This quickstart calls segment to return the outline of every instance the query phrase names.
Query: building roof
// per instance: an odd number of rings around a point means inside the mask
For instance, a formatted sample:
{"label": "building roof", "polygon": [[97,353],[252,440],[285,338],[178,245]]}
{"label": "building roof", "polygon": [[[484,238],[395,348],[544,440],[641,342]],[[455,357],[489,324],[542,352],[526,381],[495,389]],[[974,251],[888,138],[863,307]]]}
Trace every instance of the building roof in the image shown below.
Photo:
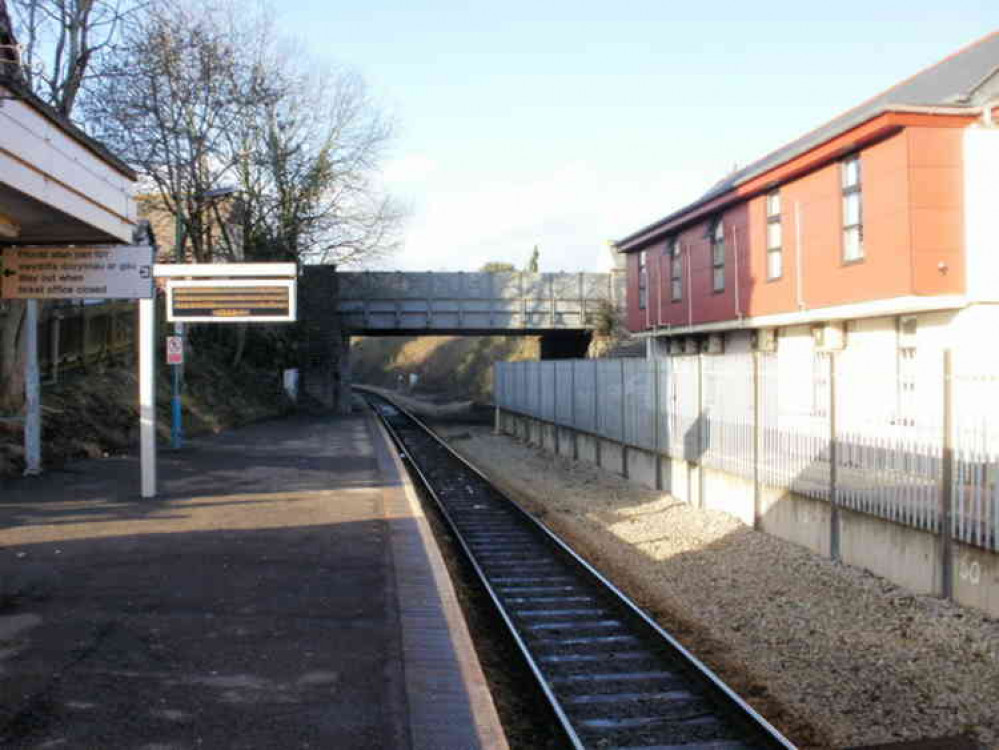
{"label": "building roof", "polygon": [[116,156],[105,146],[85,133],[57,110],[33,93],[25,81],[17,50],[17,43],[4,0],[0,0],[0,84],[9,90],[12,95],[28,104],[71,138],[127,177],[133,181],[137,181],[137,175],[132,168]]}
{"label": "building roof", "polygon": [[775,168],[884,112],[906,107],[933,108],[944,113],[951,108],[957,113],[970,107],[980,107],[999,97],[999,30],[979,40],[926,69],[871,98],[815,129],[747,166],[728,175],[694,202],[618,241],[616,245],[621,246],[651,233],[694,209]]}

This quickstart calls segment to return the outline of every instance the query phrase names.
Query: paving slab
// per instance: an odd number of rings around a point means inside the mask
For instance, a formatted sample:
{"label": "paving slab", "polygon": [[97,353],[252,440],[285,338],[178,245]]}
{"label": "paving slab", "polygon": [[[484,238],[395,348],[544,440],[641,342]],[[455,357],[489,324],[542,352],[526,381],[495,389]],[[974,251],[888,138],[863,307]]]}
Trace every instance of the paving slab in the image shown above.
{"label": "paving slab", "polygon": [[[192,440],[181,452],[160,452],[160,498],[140,500],[138,464],[133,457],[86,461],[33,478],[0,481],[0,747],[8,748],[447,748],[506,747],[450,588],[439,576],[439,556],[392,451],[369,416],[335,418],[295,417]],[[408,653],[424,655],[419,632],[407,623],[409,605],[429,608],[436,673],[427,690],[448,697],[437,706],[411,693],[423,666],[405,664]],[[431,746],[425,739],[426,726],[451,728],[434,732]]]}

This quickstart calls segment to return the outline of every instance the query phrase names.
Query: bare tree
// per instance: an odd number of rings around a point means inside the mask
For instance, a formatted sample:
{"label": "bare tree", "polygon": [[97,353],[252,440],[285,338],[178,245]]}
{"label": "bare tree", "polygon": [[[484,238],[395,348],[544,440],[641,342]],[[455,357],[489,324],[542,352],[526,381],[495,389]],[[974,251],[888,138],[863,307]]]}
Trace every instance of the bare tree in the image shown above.
{"label": "bare tree", "polygon": [[254,84],[256,105],[230,134],[236,176],[246,207],[247,254],[262,259],[292,260],[297,262],[348,264],[395,250],[402,213],[396,204],[378,188],[377,179],[385,149],[392,137],[393,126],[372,98],[362,77],[348,69],[325,64],[286,45],[281,49],[267,33],[251,46],[257,53],[252,69],[266,71]]}
{"label": "bare tree", "polygon": [[213,245],[210,241],[213,216],[209,209],[213,194],[233,176],[233,157],[228,149],[230,132],[237,129],[242,118],[257,104],[253,100],[260,72],[247,67],[238,27],[231,24],[232,15],[210,8],[196,8],[186,3],[164,0],[148,10],[137,23],[129,24],[115,55],[99,68],[100,75],[83,105],[84,116],[97,136],[117,151],[142,174],[147,188],[158,193],[162,206],[178,220],[178,254],[202,263],[212,260]]}
{"label": "bare tree", "polygon": [[70,117],[79,96],[92,74],[92,67],[101,55],[110,50],[127,16],[136,10],[138,3],[127,0],[10,0],[14,23],[23,46],[22,61],[27,82],[34,92],[47,101],[66,117]]}
{"label": "bare tree", "polygon": [[[64,116],[70,117],[96,60],[105,52],[109,51],[119,32],[123,21],[137,6],[128,0],[10,0],[10,24],[4,12],[2,33],[5,59],[19,58],[19,68],[12,72],[9,64],[0,66],[21,85],[26,85]],[[14,300],[6,303],[7,309],[0,332],[0,408],[11,411],[23,403],[23,338],[24,302]],[[14,55],[12,47],[19,41],[20,55]]]}

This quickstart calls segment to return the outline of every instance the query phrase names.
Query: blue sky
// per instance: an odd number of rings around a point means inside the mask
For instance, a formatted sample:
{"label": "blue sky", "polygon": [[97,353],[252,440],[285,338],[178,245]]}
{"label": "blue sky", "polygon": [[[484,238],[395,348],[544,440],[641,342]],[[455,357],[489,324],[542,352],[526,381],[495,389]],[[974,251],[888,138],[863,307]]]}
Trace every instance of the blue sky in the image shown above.
{"label": "blue sky", "polygon": [[732,3],[609,2],[508,0],[504,3],[378,0],[340,6],[315,0],[281,3],[278,20],[283,31],[304,41],[314,54],[360,70],[386,110],[396,116],[399,131],[383,173],[387,188],[411,208],[402,251],[381,266],[409,270],[474,270],[491,259],[524,264],[534,244],[540,245],[542,270],[585,270],[606,267],[608,240],[620,238],[692,200],[737,164],[743,165],[999,27],[999,1],[827,3],[820,8],[806,2]]}

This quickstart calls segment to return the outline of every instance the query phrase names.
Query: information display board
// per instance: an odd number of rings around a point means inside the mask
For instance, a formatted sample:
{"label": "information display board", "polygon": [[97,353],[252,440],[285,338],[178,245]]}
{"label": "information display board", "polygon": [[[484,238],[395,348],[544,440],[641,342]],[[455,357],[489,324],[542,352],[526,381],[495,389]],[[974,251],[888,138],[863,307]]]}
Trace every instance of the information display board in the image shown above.
{"label": "information display board", "polygon": [[150,246],[56,247],[16,246],[5,248],[2,254],[2,283],[0,296],[9,299],[150,299],[153,295],[153,250]]}
{"label": "information display board", "polygon": [[167,319],[172,322],[212,322],[217,323],[234,322],[292,322],[296,320],[296,281],[292,279],[199,279],[191,280],[170,278],[167,282]]}

